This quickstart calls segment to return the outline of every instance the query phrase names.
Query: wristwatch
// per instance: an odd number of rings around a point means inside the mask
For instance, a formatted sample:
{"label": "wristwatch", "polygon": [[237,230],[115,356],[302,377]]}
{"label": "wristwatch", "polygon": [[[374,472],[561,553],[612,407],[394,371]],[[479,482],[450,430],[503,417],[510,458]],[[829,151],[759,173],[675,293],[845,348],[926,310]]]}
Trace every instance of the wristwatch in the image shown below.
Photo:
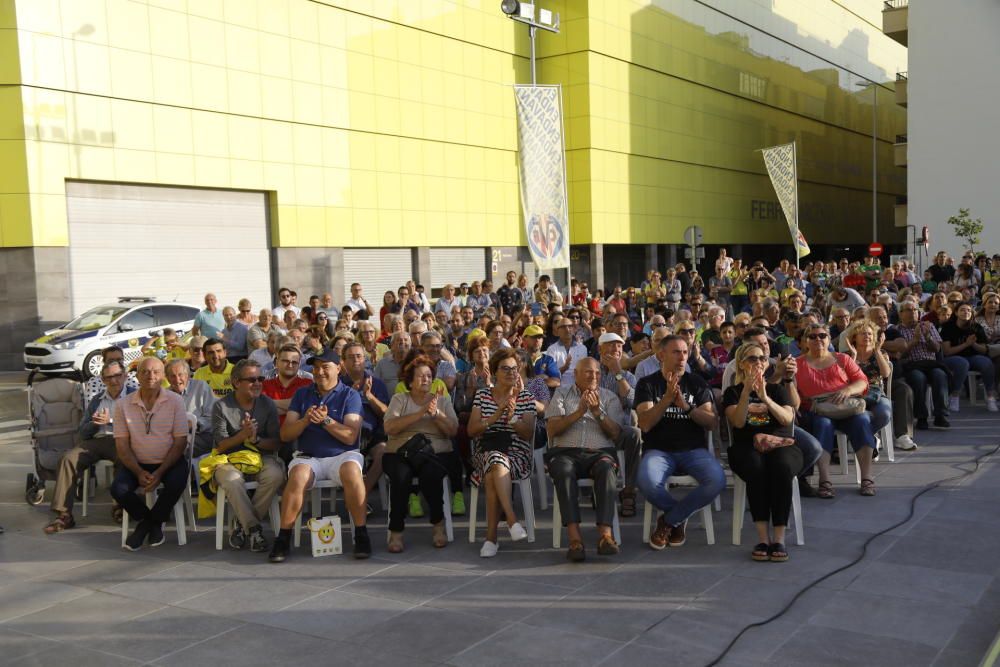
{"label": "wristwatch", "polygon": [[624,375],[620,372],[619,372],[614,375],[614,379],[617,381],[620,381],[624,379]]}
{"label": "wristwatch", "polygon": [[334,419],[328,416],[322,422],[324,426],[328,426],[334,423]]}
{"label": "wristwatch", "polygon": [[602,409],[597,416],[597,421],[602,422],[603,422],[606,416],[606,414]]}

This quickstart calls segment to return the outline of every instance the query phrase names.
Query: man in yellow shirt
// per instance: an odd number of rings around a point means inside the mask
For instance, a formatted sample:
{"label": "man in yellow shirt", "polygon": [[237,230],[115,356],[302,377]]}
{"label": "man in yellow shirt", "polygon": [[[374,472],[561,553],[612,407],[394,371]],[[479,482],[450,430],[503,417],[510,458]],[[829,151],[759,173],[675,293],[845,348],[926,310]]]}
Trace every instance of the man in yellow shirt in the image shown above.
{"label": "man in yellow shirt", "polygon": [[202,349],[206,364],[194,372],[194,379],[206,382],[211,388],[216,398],[220,399],[232,393],[231,375],[234,365],[227,360],[225,347],[222,341],[214,338],[210,338],[205,341]]}

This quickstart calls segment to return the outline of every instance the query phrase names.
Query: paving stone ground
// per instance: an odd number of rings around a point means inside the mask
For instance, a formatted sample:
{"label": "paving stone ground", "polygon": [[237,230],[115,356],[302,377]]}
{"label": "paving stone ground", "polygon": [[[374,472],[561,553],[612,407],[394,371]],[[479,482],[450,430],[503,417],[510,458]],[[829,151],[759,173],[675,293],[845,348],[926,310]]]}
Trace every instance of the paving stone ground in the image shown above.
{"label": "paving stone ground", "polygon": [[[857,558],[866,539],[907,516],[911,499],[925,484],[971,469],[970,461],[1000,443],[1000,418],[963,402],[950,430],[918,432],[919,450],[876,464],[877,498],[859,497],[850,477],[835,476],[836,500],[803,499],[806,546],[790,545],[791,560],[784,564],[751,562],[752,523],[746,520],[742,547],[731,546],[732,486],[723,494],[723,510],[714,514],[717,544],[708,546],[698,518],[692,519],[687,546],[655,553],[641,543],[641,516],[623,522],[623,553],[615,558],[596,557],[592,528],[587,528],[588,562],[574,565],[551,546],[551,511],[539,512],[536,543],[502,543],[499,556],[485,561],[466,539],[467,520],[456,518],[456,541],[443,551],[430,547],[430,528],[421,521],[409,521],[406,553],[392,556],[384,551],[385,515],[377,512],[370,524],[377,552],[370,561],[355,561],[346,556],[312,559],[304,547],[283,565],[270,565],[263,554],[215,550],[213,527],[204,522],[183,548],[177,546],[171,524],[166,545],[132,554],[119,549],[119,527],[110,522],[108,490],[102,486],[87,519],[78,518],[79,528],[54,537],[42,534],[48,508],[24,503],[24,477],[32,469],[22,374],[0,375],[0,522],[7,530],[0,538],[0,665],[234,664],[325,664],[572,665],[709,664],[743,627],[777,613],[809,583]],[[782,618],[744,634],[721,665],[977,665],[1000,627],[1000,453],[973,476],[923,495],[912,520],[871,542],[863,561],[805,591]]]}

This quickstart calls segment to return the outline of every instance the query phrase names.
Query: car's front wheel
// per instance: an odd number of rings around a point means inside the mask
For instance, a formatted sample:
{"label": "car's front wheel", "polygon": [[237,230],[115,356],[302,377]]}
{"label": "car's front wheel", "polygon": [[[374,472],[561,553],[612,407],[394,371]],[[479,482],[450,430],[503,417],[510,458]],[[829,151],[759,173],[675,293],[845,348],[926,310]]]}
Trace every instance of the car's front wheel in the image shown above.
{"label": "car's front wheel", "polygon": [[95,376],[99,376],[101,369],[103,365],[103,361],[100,348],[91,352],[86,356],[82,365],[82,372],[83,380],[86,381]]}

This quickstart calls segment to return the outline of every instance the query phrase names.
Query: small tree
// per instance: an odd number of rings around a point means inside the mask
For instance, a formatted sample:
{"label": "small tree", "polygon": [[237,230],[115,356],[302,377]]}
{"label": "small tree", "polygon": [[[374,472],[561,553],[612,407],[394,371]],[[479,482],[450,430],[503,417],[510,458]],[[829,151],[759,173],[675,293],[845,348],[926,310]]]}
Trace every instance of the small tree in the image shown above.
{"label": "small tree", "polygon": [[978,218],[972,219],[967,208],[959,208],[959,216],[951,216],[947,221],[949,225],[953,227],[955,235],[967,241],[970,252],[975,253],[974,245],[980,243],[980,234],[984,231],[984,226],[982,220]]}

